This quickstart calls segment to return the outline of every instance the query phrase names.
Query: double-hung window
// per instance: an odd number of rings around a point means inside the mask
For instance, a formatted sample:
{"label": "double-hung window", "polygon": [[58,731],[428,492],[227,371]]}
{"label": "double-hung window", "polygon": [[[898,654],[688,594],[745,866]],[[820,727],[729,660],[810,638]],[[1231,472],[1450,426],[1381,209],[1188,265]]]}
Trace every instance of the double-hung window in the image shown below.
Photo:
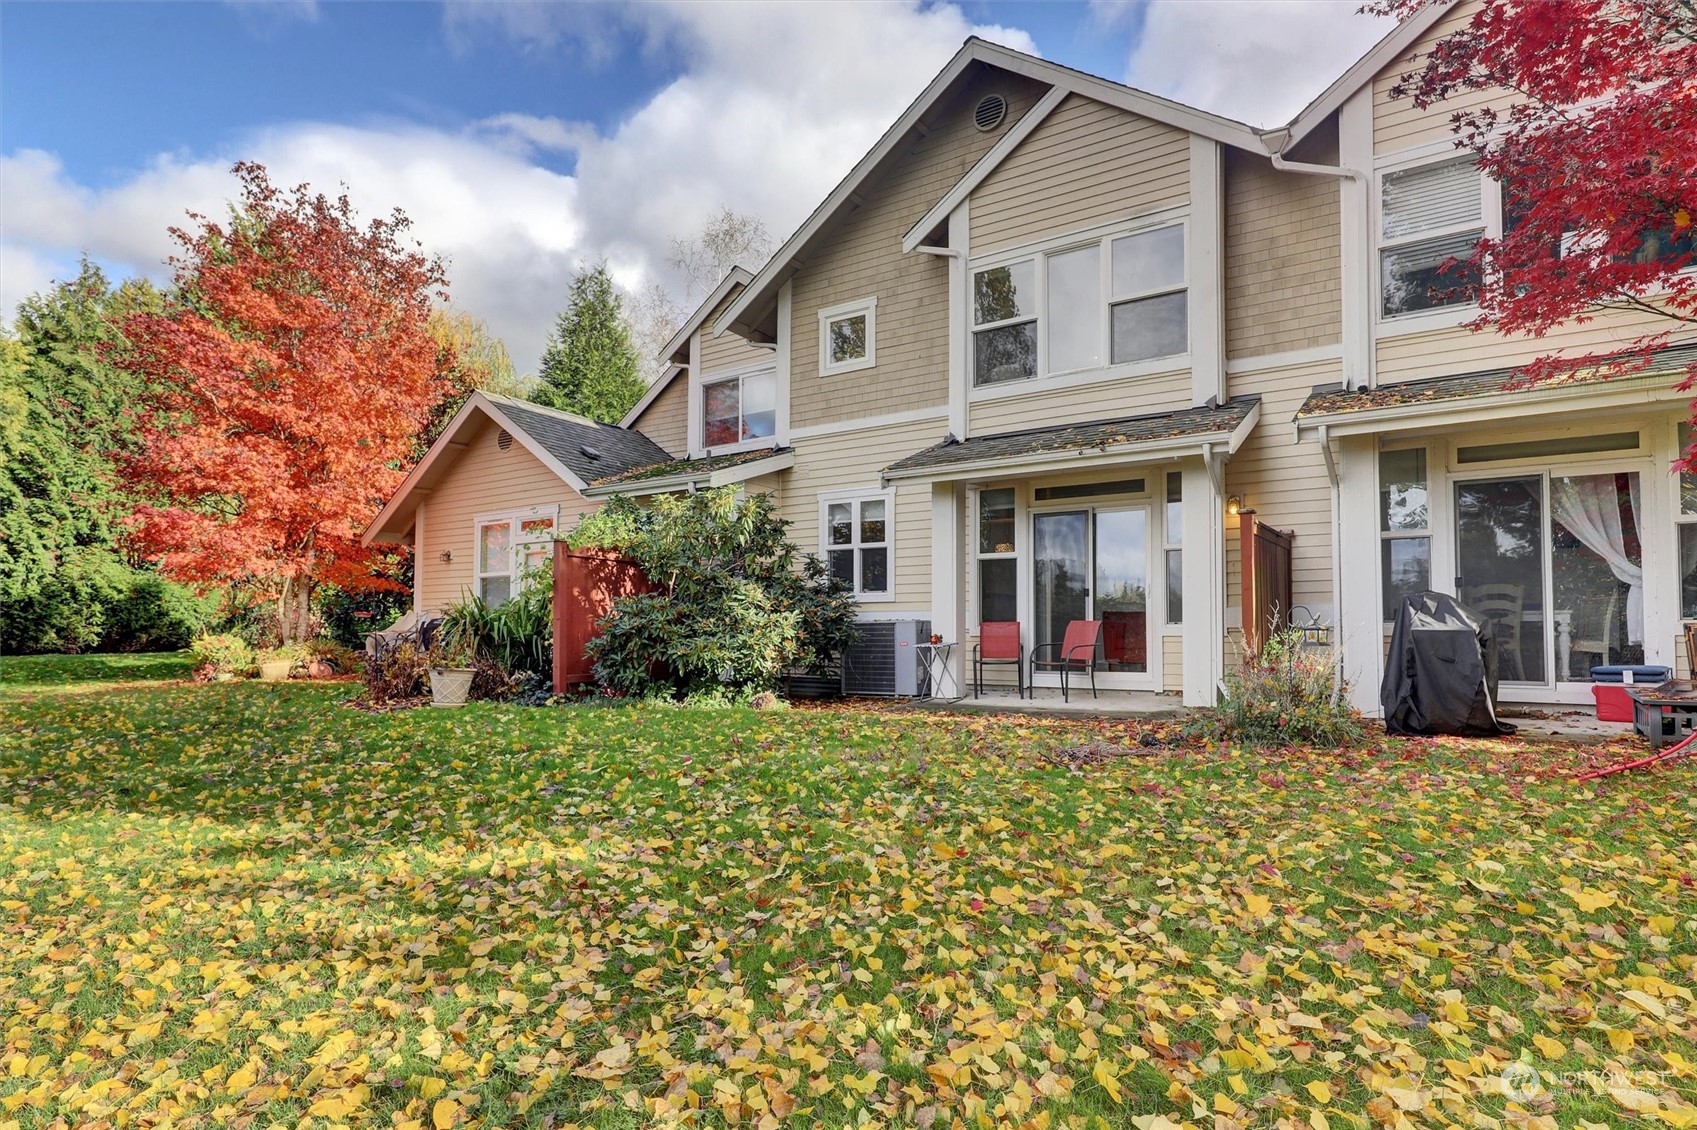
{"label": "double-hung window", "polygon": [[1016,507],[1015,488],[984,488],[978,492],[978,517],[976,543],[979,623],[1018,620]]}
{"label": "double-hung window", "polygon": [[766,370],[741,374],[709,381],[702,386],[703,416],[703,445],[708,448],[721,447],[773,437],[776,433],[777,381],[775,372]]}
{"label": "double-hung window", "polygon": [[476,562],[475,566],[476,594],[493,607],[504,604],[543,569],[550,566],[557,518],[557,507],[548,507],[495,515],[483,515],[475,519]]}
{"label": "double-hung window", "polygon": [[860,600],[889,600],[894,594],[891,573],[893,542],[893,493],[885,492],[856,497],[838,495],[820,499],[821,523],[826,561],[832,575],[849,585]]}
{"label": "double-hung window", "polygon": [[1379,459],[1379,496],[1383,614],[1386,622],[1394,620],[1403,598],[1430,589],[1431,549],[1429,497],[1426,448],[1412,448],[1381,452]]}
{"label": "double-hung window", "polygon": [[1120,230],[1089,240],[972,272],[973,380],[978,387],[1154,360],[1189,352],[1185,225],[1175,223],[1132,232]]}
{"label": "double-hung window", "polygon": [[[1697,474],[1682,472],[1679,476],[1678,498],[1679,504],[1676,519],[1678,529],[1681,615],[1683,620],[1697,620]],[[1681,455],[1691,448],[1694,437],[1690,423],[1681,423],[1679,433]]]}
{"label": "double-hung window", "polygon": [[1473,304],[1476,300],[1477,272],[1458,265],[1445,272],[1444,265],[1453,260],[1465,262],[1486,230],[1487,183],[1471,155],[1389,172],[1381,177],[1379,237],[1381,316],[1387,318],[1448,306]]}
{"label": "double-hung window", "polygon": [[875,365],[876,297],[841,304],[819,311],[820,352],[819,371],[823,377],[869,368]]}

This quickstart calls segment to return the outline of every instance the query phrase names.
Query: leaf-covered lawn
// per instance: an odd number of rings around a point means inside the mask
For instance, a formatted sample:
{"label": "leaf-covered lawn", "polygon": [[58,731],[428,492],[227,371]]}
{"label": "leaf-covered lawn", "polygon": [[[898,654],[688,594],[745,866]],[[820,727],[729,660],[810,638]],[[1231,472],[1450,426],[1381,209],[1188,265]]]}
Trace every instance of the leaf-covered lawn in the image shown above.
{"label": "leaf-covered lawn", "polygon": [[190,678],[194,663],[188,651],[175,652],[72,655],[0,656],[0,697],[13,697],[45,690],[97,689],[114,684]]}
{"label": "leaf-covered lawn", "polygon": [[[1349,1127],[1697,1125],[1696,765],[1576,786],[1568,773],[1595,751],[1505,743],[1398,743],[1364,752],[1258,753],[1184,746],[1171,729],[888,712],[484,707],[371,716],[339,705],[347,686],[233,684],[32,695],[0,703],[0,892],[0,1123],[24,1126],[500,1126],[775,1125]],[[1520,1060],[1542,1073],[1536,1086],[1504,1094],[1504,1066]],[[1071,758],[1057,751],[1092,741],[1131,746],[1130,756]]]}

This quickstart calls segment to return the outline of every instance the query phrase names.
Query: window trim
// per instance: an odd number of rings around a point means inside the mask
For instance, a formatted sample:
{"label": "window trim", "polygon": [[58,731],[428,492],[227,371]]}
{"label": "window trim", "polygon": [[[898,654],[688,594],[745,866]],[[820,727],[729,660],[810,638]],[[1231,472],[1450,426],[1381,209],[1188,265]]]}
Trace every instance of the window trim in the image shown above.
{"label": "window trim", "polygon": [[[777,367],[771,363],[763,363],[704,375],[700,378],[697,417],[703,455],[728,454],[773,447],[781,442],[778,435],[779,384]],[[741,383],[749,377],[770,376],[774,386],[774,430],[772,435],[716,445],[708,443],[707,408],[708,390],[713,386],[735,380],[739,384],[738,407],[739,435],[744,416]]]}
{"label": "window trim", "polygon": [[1384,181],[1388,175],[1458,161],[1454,144],[1447,141],[1408,150],[1380,161],[1374,168],[1369,202],[1371,300],[1373,336],[1377,338],[1458,326],[1477,317],[1478,303],[1466,302],[1394,314],[1384,314],[1383,291],[1383,252],[1478,229],[1482,238],[1500,238],[1502,233],[1502,206],[1500,184],[1475,168],[1480,184],[1480,221],[1454,225],[1391,238],[1383,236],[1384,204]]}
{"label": "window trim", "polygon": [[[971,524],[969,536],[972,549],[971,584],[973,589],[968,616],[969,627],[976,630],[983,622],[982,616],[983,590],[981,562],[988,560],[1012,560],[1016,562],[1015,600],[1017,609],[1021,593],[1020,577],[1024,570],[1019,564],[1022,557],[1022,540],[1019,533],[1025,514],[1022,492],[1017,484],[1004,482],[979,487],[972,490]],[[983,496],[985,491],[1010,490],[1013,496],[1014,548],[1010,551],[983,551],[981,541],[983,514]]]}
{"label": "window trim", "polygon": [[[876,367],[876,319],[877,297],[873,295],[821,309],[818,313],[818,330],[819,344],[818,373],[822,377],[839,375]],[[866,351],[863,357],[835,363],[830,360],[830,324],[862,314],[866,320]]]}
{"label": "window trim", "polygon": [[[1392,624],[1393,618],[1385,615],[1386,607],[1385,545],[1395,540],[1422,541],[1426,543],[1427,582],[1429,588],[1436,583],[1434,554],[1436,550],[1433,519],[1435,491],[1433,485],[1436,469],[1433,448],[1426,443],[1380,449],[1375,455],[1375,486],[1374,497],[1375,525],[1378,531],[1378,549],[1374,563],[1379,593],[1379,604],[1384,625]],[[1420,452],[1422,457],[1427,504],[1426,525],[1418,528],[1387,529],[1383,509],[1383,499],[1385,487],[1384,460],[1386,455],[1401,452]]]}
{"label": "window trim", "polygon": [[[1673,589],[1678,621],[1682,623],[1697,620],[1697,608],[1692,609],[1692,615],[1685,615],[1683,584],[1684,580],[1681,537],[1682,527],[1697,526],[1697,510],[1686,511],[1684,504],[1684,481],[1688,474],[1676,471],[1671,476],[1671,496],[1674,533],[1671,563],[1674,575]],[[1686,430],[1690,426],[1688,421],[1675,421],[1674,430],[1674,449],[1676,456],[1683,453]],[[1641,483],[1647,483],[1649,479],[1641,479]]]}
{"label": "window trim", "polygon": [[[1162,473],[1162,541],[1160,549],[1160,561],[1163,572],[1162,578],[1163,596],[1161,635],[1182,635],[1184,620],[1182,608],[1183,552],[1183,472],[1179,470],[1168,470]],[[1178,554],[1180,586],[1178,595],[1181,606],[1178,619],[1172,617],[1173,590],[1169,584],[1168,556]],[[1180,507],[1179,529],[1175,533],[1170,520],[1170,507],[1176,504]],[[1180,498],[1171,498],[1176,481]]]}
{"label": "window trim", "polygon": [[[887,603],[896,600],[897,575],[895,490],[871,487],[820,492],[817,497],[819,556],[830,572],[830,551],[852,550],[854,554],[855,581],[852,596],[859,603]],[[885,548],[887,556],[888,584],[886,591],[868,593],[861,590],[862,566],[861,551],[866,548]],[[885,541],[866,543],[861,541],[861,503],[881,500],[885,506]],[[832,504],[853,504],[853,539],[851,543],[834,545],[830,542],[829,509]]]}
{"label": "window trim", "polygon": [[[969,400],[991,399],[1102,381],[1189,369],[1194,351],[1194,304],[1188,300],[1195,286],[1191,274],[1192,222],[1188,208],[1163,210],[974,257],[967,262],[965,294],[965,364]],[[1091,247],[1098,247],[1099,365],[1053,371],[1049,370],[1048,258]],[[1185,348],[1180,352],[1136,361],[1116,363],[1112,361],[1112,311],[1117,305],[1179,293],[1187,295]],[[1113,288],[1112,245],[1115,240],[1172,227],[1181,229],[1184,249],[1180,282],[1142,291],[1120,294]],[[977,333],[1028,323],[1036,324],[1036,373],[1030,377],[983,385],[975,383]],[[1033,263],[1034,313],[980,324],[974,321],[972,305],[978,273],[1024,262]]]}
{"label": "window trim", "polygon": [[[475,514],[472,520],[472,582],[470,591],[480,599],[485,599],[483,584],[486,578],[506,577],[509,582],[509,601],[523,590],[524,574],[520,566],[523,546],[558,540],[560,532],[560,508],[557,504]],[[482,568],[482,549],[481,534],[484,527],[509,522],[512,531],[508,552],[509,560],[506,572],[484,572]],[[520,538],[523,522],[547,518],[552,524],[549,535],[545,538]]]}

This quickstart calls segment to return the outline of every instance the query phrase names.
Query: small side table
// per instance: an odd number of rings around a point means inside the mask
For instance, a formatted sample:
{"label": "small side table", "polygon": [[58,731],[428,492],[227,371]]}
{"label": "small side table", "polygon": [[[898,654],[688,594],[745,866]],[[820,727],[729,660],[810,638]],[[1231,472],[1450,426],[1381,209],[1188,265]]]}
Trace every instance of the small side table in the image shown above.
{"label": "small side table", "polygon": [[1634,703],[1634,722],[1636,730],[1648,738],[1652,751],[1661,749],[1663,745],[1678,741],[1697,731],[1697,684],[1688,679],[1675,679],[1660,684],[1635,687],[1628,692]]}
{"label": "small side table", "polygon": [[916,701],[933,700],[955,702],[963,698],[952,664],[952,657],[959,644],[952,642],[935,644],[927,643],[915,645],[915,658],[921,678],[919,692],[915,697]]}

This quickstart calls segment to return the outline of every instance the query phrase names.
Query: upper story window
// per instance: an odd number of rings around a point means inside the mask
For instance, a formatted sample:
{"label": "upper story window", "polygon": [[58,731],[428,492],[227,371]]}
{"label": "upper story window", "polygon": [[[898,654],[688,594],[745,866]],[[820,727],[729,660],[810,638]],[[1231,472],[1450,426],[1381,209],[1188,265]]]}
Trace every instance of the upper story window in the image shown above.
{"label": "upper story window", "polygon": [[766,370],[741,374],[706,382],[702,387],[703,421],[703,444],[709,448],[726,446],[773,437],[776,431],[777,379],[775,372]]}
{"label": "upper story window", "polygon": [[1122,232],[974,271],[972,281],[973,362],[974,385],[983,386],[1146,361],[1188,353],[1188,312],[1184,225],[1180,223],[1129,233]]}
{"label": "upper story window", "polygon": [[823,377],[871,367],[875,364],[875,331],[876,297],[841,304],[819,312],[820,353],[819,372]]}
{"label": "upper story window", "polygon": [[1385,173],[1381,178],[1379,235],[1381,316],[1392,317],[1449,306],[1473,304],[1477,274],[1459,267],[1443,272],[1445,262],[1467,259],[1486,230],[1486,182],[1470,156]]}

